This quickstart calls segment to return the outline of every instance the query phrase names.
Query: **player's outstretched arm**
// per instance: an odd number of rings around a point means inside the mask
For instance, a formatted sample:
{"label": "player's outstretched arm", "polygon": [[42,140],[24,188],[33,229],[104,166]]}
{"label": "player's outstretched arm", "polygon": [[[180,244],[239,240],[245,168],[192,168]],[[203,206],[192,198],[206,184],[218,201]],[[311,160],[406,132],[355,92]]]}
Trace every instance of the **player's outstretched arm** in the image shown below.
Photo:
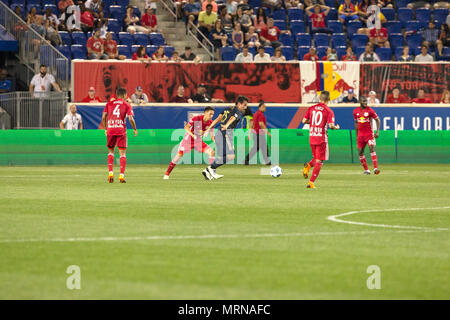
{"label": "player's outstretched arm", "polygon": [[103,127],[105,130],[105,136],[107,133],[107,117],[108,113],[107,112],[103,112],[102,117],[102,123]]}
{"label": "player's outstretched arm", "polygon": [[330,129],[335,130],[339,130],[340,128],[341,127],[337,124],[334,124],[330,123],[329,125]]}
{"label": "player's outstretched arm", "polygon": [[137,130],[135,121],[133,116],[131,115],[128,116],[129,120],[129,121],[133,129],[134,136],[137,136]]}
{"label": "player's outstretched arm", "polygon": [[227,130],[228,128],[231,124],[232,123],[236,120],[236,117],[232,116],[230,118],[225,125],[221,125],[222,130]]}
{"label": "player's outstretched arm", "polygon": [[216,126],[218,122],[222,120],[223,116],[222,114],[218,114],[220,115],[212,122],[210,126],[207,127],[203,134],[203,137],[205,137],[208,133],[210,129],[215,127]]}
{"label": "player's outstretched arm", "polygon": [[190,129],[191,129],[191,125],[189,123],[185,123],[184,130],[185,128],[185,130],[191,137],[195,139],[195,135],[192,133]]}
{"label": "player's outstretched arm", "polygon": [[379,137],[380,128],[381,126],[381,122],[379,117],[378,117],[374,120],[376,121],[377,129],[376,133],[375,133],[374,137],[377,138]]}

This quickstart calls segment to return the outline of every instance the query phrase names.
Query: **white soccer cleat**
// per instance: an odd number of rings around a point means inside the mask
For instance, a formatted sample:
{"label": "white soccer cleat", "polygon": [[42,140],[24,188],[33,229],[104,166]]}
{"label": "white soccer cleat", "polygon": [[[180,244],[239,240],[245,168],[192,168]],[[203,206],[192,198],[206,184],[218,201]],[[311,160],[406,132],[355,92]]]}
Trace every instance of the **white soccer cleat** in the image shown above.
{"label": "white soccer cleat", "polygon": [[364,175],[370,175],[370,170],[366,170],[362,173],[364,173]]}
{"label": "white soccer cleat", "polygon": [[205,179],[207,180],[211,180],[213,179],[208,171],[206,169],[202,171],[202,173]]}
{"label": "white soccer cleat", "polygon": [[163,179],[165,180],[169,180],[169,176],[168,175],[164,175]]}
{"label": "white soccer cleat", "polygon": [[211,166],[207,167],[206,169],[213,179],[219,179],[223,177],[223,175],[217,174],[215,169],[212,169]]}

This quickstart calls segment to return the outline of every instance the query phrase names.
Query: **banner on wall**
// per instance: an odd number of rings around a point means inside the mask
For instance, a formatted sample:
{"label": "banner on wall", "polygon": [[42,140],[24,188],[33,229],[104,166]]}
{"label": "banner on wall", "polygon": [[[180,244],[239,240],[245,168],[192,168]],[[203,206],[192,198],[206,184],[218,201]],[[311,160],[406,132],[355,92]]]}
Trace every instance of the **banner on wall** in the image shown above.
{"label": "banner on wall", "polygon": [[177,90],[180,85],[185,86],[185,96],[191,96],[197,92],[198,86],[202,83],[206,84],[208,93],[211,97],[230,102],[235,101],[238,95],[246,95],[253,103],[262,100],[270,102],[301,102],[300,87],[300,74],[299,65],[295,63],[264,63],[260,64],[224,63],[203,63],[199,64],[183,63],[156,63],[128,62],[105,62],[73,61],[74,88],[73,96],[75,101],[80,101],[87,96],[89,87],[95,87],[97,95],[106,100],[112,95],[118,86],[126,88],[130,96],[135,90],[137,86],[141,86],[151,102],[170,102],[177,94]]}
{"label": "banner on wall", "polygon": [[360,62],[300,62],[301,84],[302,103],[318,102],[320,93],[323,91],[330,91],[330,99],[332,103],[338,103],[346,96],[349,89],[353,89],[357,95],[359,91]]}
{"label": "banner on wall", "polygon": [[400,88],[402,94],[411,100],[417,97],[417,91],[422,87],[425,91],[425,97],[434,102],[440,102],[443,91],[449,89],[450,81],[450,64],[363,64],[361,67],[361,83],[360,94],[367,95],[372,90],[377,92],[377,96],[381,103],[385,102],[388,95],[391,94],[393,89],[397,87]]}

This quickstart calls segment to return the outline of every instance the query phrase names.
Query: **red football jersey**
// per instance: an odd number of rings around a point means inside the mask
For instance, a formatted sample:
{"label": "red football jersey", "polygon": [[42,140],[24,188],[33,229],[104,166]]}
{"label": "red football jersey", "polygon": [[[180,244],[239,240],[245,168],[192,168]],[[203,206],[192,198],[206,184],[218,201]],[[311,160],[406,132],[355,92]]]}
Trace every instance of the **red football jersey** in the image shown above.
{"label": "red football jersey", "polygon": [[266,119],[264,113],[259,110],[255,112],[255,113],[253,116],[253,128],[257,134],[258,133],[263,129],[261,129],[259,123],[262,121],[267,128],[267,124]]}
{"label": "red football jersey", "polygon": [[[189,123],[191,127],[190,131],[195,134],[200,135],[205,131],[212,122],[212,120],[210,120],[206,121],[206,123],[203,121],[204,115],[199,115],[192,118]],[[188,133],[185,134],[188,135]]]}
{"label": "red football jersey", "polygon": [[103,112],[107,112],[107,135],[122,135],[126,134],[126,117],[132,115],[132,109],[131,105],[122,99],[118,99],[107,103],[105,107]]}
{"label": "red football jersey", "polygon": [[354,109],[353,114],[354,118],[357,122],[358,130],[358,136],[373,136],[373,132],[371,124],[371,119],[377,119],[378,117],[376,113],[372,108],[368,107],[363,109],[360,107]]}
{"label": "red football jersey", "polygon": [[315,28],[324,28],[326,27],[325,22],[325,14],[322,12],[318,14],[314,13],[310,16],[310,19],[312,23],[312,27]]}
{"label": "red football jersey", "polygon": [[327,131],[327,124],[334,124],[335,120],[334,113],[326,104],[320,103],[313,106],[309,107],[303,119],[309,120],[309,125],[310,127],[309,132],[309,136],[310,144],[316,145],[324,142],[328,142]]}

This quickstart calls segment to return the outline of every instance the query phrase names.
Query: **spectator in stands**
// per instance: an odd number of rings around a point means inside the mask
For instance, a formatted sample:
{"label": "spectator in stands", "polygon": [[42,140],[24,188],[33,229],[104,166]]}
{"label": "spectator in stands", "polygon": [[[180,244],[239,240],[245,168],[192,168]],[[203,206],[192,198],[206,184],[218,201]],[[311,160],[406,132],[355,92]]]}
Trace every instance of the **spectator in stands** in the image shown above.
{"label": "spectator in stands", "polygon": [[2,68],[0,70],[0,93],[6,93],[11,92],[13,88],[12,87],[13,85],[11,80],[9,79],[7,79],[8,73],[6,69]]}
{"label": "spectator in stands", "polygon": [[400,93],[400,89],[399,87],[395,87],[392,91],[392,93],[388,95],[386,99],[386,103],[408,103],[409,101],[409,99]]}
{"label": "spectator in stands", "polygon": [[285,30],[281,31],[278,27],[274,26],[274,19],[270,17],[267,21],[267,27],[263,28],[260,33],[260,42],[265,45],[269,45],[275,48],[281,46],[282,44],[278,39],[279,34],[286,34],[290,35],[291,34],[289,30]]}
{"label": "spectator in stands", "polygon": [[77,113],[77,108],[75,104],[71,104],[69,108],[70,112],[61,120],[60,125],[60,129],[62,130],[66,129],[67,130],[83,130],[82,118],[80,114]]}
{"label": "spectator in stands", "polygon": [[244,63],[245,62],[253,62],[253,57],[252,53],[249,52],[249,47],[248,45],[244,45],[242,52],[237,55],[235,59],[236,62]]}
{"label": "spectator in stands", "polygon": [[146,54],[146,50],[144,46],[140,46],[137,50],[132,56],[132,60],[138,60],[143,62],[147,62],[147,63],[151,61],[151,58]]}
{"label": "spectator in stands", "polygon": [[306,7],[308,7],[316,5],[316,4],[325,5],[325,4],[324,0],[305,0],[303,1]]}
{"label": "spectator in stands", "polygon": [[271,62],[271,59],[269,54],[265,53],[265,49],[264,46],[260,46],[259,48],[258,46],[258,53],[255,55],[254,60],[256,62]]}
{"label": "spectator in stands", "polygon": [[414,57],[409,54],[409,48],[408,46],[404,46],[402,50],[402,55],[400,56],[398,60],[402,62],[406,62],[413,61],[414,59]]}
{"label": "spectator in stands", "polygon": [[448,21],[446,25],[444,22],[441,26],[440,32],[439,34],[439,38],[436,42],[438,54],[440,56],[444,55],[443,54],[443,47],[449,47],[450,45],[450,38],[449,23]]}
{"label": "spectator in stands", "polygon": [[231,15],[231,16],[235,16],[237,13],[237,3],[235,1],[231,0],[226,0],[225,6],[227,10],[227,13]]}
{"label": "spectator in stands", "polygon": [[428,98],[425,97],[425,92],[423,88],[418,89],[417,98],[412,99],[411,103],[432,103],[432,101]]}
{"label": "spectator in stands", "polygon": [[112,39],[112,35],[111,31],[106,33],[106,38],[104,42],[104,47],[105,53],[108,57],[108,59],[112,59],[125,60],[127,56],[121,55],[119,55],[118,49],[116,41]]}
{"label": "spectator in stands", "polygon": [[196,56],[193,52],[192,54],[192,50],[190,46],[186,46],[185,48],[185,52],[179,57],[185,61],[194,61],[196,58]]}
{"label": "spectator in stands", "polygon": [[235,25],[232,35],[232,37],[233,47],[240,52],[244,45],[244,34],[241,29],[241,24],[238,22],[236,22]]}
{"label": "spectator in stands", "polygon": [[282,51],[280,47],[277,47],[274,51],[274,53],[272,57],[271,56],[271,61],[274,62],[285,62],[286,60],[285,56],[282,55]]}
{"label": "spectator in stands", "polygon": [[221,20],[216,20],[214,26],[214,28],[211,32],[212,37],[213,41],[212,42],[214,46],[218,59],[219,60],[221,60],[220,48],[227,46],[227,41],[228,37],[222,26]]}
{"label": "spectator in stands", "polygon": [[[285,0],[285,5],[287,9],[292,8],[297,8],[304,9],[304,5],[298,0]],[[317,0],[316,2],[318,2]],[[323,0],[322,1],[323,3]],[[306,4],[306,1],[305,2]]]}
{"label": "spectator in stands", "polygon": [[448,90],[444,90],[442,95],[440,103],[443,104],[450,104],[450,91]]}
{"label": "spectator in stands", "polygon": [[104,51],[104,42],[100,37],[100,30],[96,29],[93,34],[87,41],[87,55],[88,59],[99,59],[103,60],[108,58]]}
{"label": "spectator in stands", "polygon": [[318,55],[317,57],[316,48],[311,46],[308,53],[304,55],[303,60],[306,61],[318,61],[319,59]]}
{"label": "spectator in stands", "polygon": [[378,0],[378,6],[382,7],[382,8],[386,7],[387,8],[393,8],[393,5],[392,0]]}
{"label": "spectator in stands", "polygon": [[186,2],[185,0],[173,0],[173,3],[176,9],[175,11],[177,18],[181,20],[183,18],[182,11],[184,6]]}
{"label": "spectator in stands", "polygon": [[243,12],[246,12],[250,15],[253,10],[253,8],[251,4],[249,4],[248,0],[241,0],[238,5],[238,9],[241,8],[242,8]]}
{"label": "spectator in stands", "polygon": [[53,13],[51,8],[47,7],[45,12],[44,17],[45,22],[51,24],[55,30],[58,30],[58,25],[59,27],[60,22],[57,16],[54,14]]}
{"label": "spectator in stands", "polygon": [[23,15],[21,7],[18,5],[15,6],[13,5],[12,4],[12,8],[15,14],[21,18],[21,19],[26,20],[26,17]]}
{"label": "spectator in stands", "polygon": [[375,47],[385,47],[389,48],[390,44],[388,40],[388,32],[386,28],[382,27],[380,29],[374,28],[370,29],[369,34],[369,40],[371,44]]}
{"label": "spectator in stands", "polygon": [[184,60],[180,57],[178,52],[177,51],[173,51],[172,55],[169,61],[176,62],[180,62]]}
{"label": "spectator in stands", "polygon": [[87,32],[93,31],[94,27],[95,18],[94,17],[90,11],[86,9],[83,3],[81,3],[79,7],[80,7],[80,26],[82,31],[86,33]]}
{"label": "spectator in stands", "polygon": [[[198,35],[198,39],[201,43],[203,40],[202,34],[207,38],[214,27],[217,19],[217,15],[216,13],[212,11],[213,7],[210,3],[206,5],[206,10],[201,12],[199,15],[198,22],[198,30],[199,28],[200,32]],[[198,47],[201,48],[201,46],[199,43]],[[206,0],[205,2],[210,0]]]}
{"label": "spectator in stands", "polygon": [[47,73],[47,66],[43,64],[40,67],[40,73],[35,75],[32,79],[30,83],[29,90],[30,93],[33,93],[35,98],[43,98],[47,97],[52,88],[58,92],[62,92],[53,75]]}
{"label": "spectator in stands", "polygon": [[164,48],[161,44],[153,54],[152,56],[152,60],[157,61],[167,62],[170,59],[165,55]]}
{"label": "spectator in stands", "polygon": [[[123,21],[126,31],[131,34],[135,34],[137,32],[142,32],[146,34],[150,32],[148,28],[146,26],[145,27],[143,21],[142,24],[143,25],[139,25],[139,17],[134,14],[134,10],[133,6],[128,6],[126,10],[126,14]],[[142,17],[142,22],[143,20],[144,22],[144,17],[147,17],[145,13]],[[146,10],[150,10],[152,9],[148,9]]]}
{"label": "spectator in stands", "polygon": [[255,32],[255,28],[254,26],[250,26],[248,34],[247,32],[245,36],[245,41],[246,41],[249,47],[258,47],[261,45],[259,41],[259,35]]}
{"label": "spectator in stands", "polygon": [[357,59],[353,52],[351,45],[346,48],[346,53],[342,58],[343,61],[357,61]]}
{"label": "spectator in stands", "polygon": [[104,16],[101,5],[101,0],[87,0],[84,4],[87,10],[88,9],[96,19],[100,19],[104,18]]}
{"label": "spectator in stands", "polygon": [[177,103],[193,103],[193,100],[187,96],[185,96],[185,89],[183,85],[180,85],[177,90],[177,95],[170,100],[170,102]]}
{"label": "spectator in stands", "polygon": [[27,16],[27,17],[26,21],[28,25],[37,24],[38,20],[40,20],[41,16],[37,14],[37,11],[35,6],[32,6]]}
{"label": "spectator in stands", "polygon": [[375,52],[373,52],[373,48],[371,44],[372,43],[367,43],[365,47],[365,52],[364,52],[360,55],[359,60],[361,62],[378,62],[381,60]]}
{"label": "spectator in stands", "polygon": [[101,103],[102,101],[102,99],[98,96],[96,96],[96,92],[94,87],[91,86],[89,89],[88,94],[85,98],[82,99],[82,102],[87,103]]}
{"label": "spectator in stands", "polygon": [[206,85],[202,83],[201,83],[198,88],[197,93],[192,98],[193,102],[198,103],[202,103],[213,102],[211,103],[223,102],[223,100],[222,99],[218,99],[212,98],[206,93]]}
{"label": "spectator in stands", "polygon": [[48,20],[45,20],[45,26],[44,24],[45,30],[45,37],[52,45],[56,47],[57,46],[62,45],[62,41],[61,37],[58,32],[56,27],[55,24]]}
{"label": "spectator in stands", "polygon": [[350,0],[345,0],[345,2],[339,6],[338,12],[339,14],[339,20],[342,24],[346,25],[348,21],[350,21],[359,20],[358,11],[358,6],[353,4]]}
{"label": "spectator in stands", "polygon": [[184,7],[184,13],[185,17],[186,27],[187,28],[191,29],[189,22],[193,24],[193,25],[197,24],[198,20],[199,13],[201,12],[201,3],[195,0],[189,0],[189,4],[188,2]]}
{"label": "spectator in stands", "polygon": [[414,61],[417,62],[433,62],[434,60],[432,56],[428,53],[428,46],[424,45],[422,45],[421,48],[421,54],[420,54],[416,56]]}
{"label": "spectator in stands", "polygon": [[376,92],[374,91],[370,91],[369,93],[368,102],[367,100],[368,104],[374,105],[372,104],[378,104],[380,103],[379,99],[376,98]]}
{"label": "spectator in stands", "polygon": [[358,103],[358,101],[356,97],[353,89],[351,88],[346,92],[348,93],[347,96],[345,96],[341,102],[342,103]]}
{"label": "spectator in stands", "polygon": [[149,102],[148,96],[144,93],[143,94],[143,90],[141,86],[137,86],[136,89],[135,93],[131,96],[131,99],[132,103],[140,105],[141,104],[145,104]]}
{"label": "spectator in stands", "polygon": [[211,11],[217,14],[218,12],[218,7],[217,3],[213,0],[204,0],[202,4],[202,11],[207,11],[207,6],[210,5],[212,6]]}
{"label": "spectator in stands", "polygon": [[260,8],[258,8],[256,16],[255,16],[253,24],[255,28],[258,33],[261,32],[262,29],[267,27],[267,19],[265,11],[261,6]]}
{"label": "spectator in stands", "polygon": [[220,14],[218,17],[218,19],[220,19],[222,23],[222,25],[226,33],[231,33],[233,30],[233,23],[234,25],[233,18],[227,12],[227,11],[226,7],[222,7],[220,10]]}
{"label": "spectator in stands", "polygon": [[325,61],[338,61],[338,58],[336,50],[334,48],[328,47],[326,51],[326,55],[324,56],[322,60]]}
{"label": "spectator in stands", "polygon": [[423,43],[425,45],[426,45],[431,48],[436,48],[437,42],[439,38],[439,30],[435,28],[435,24],[433,20],[430,20],[428,24],[428,28],[421,31],[420,33],[422,37]]}
{"label": "spectator in stands", "polygon": [[270,9],[271,11],[272,12],[278,10],[282,8],[282,1],[280,0],[263,0],[262,2],[262,6]]}
{"label": "spectator in stands", "polygon": [[370,1],[365,1],[358,6],[358,15],[362,21],[366,24],[366,27],[358,29],[357,34],[364,34],[370,37],[370,31],[375,28],[381,28],[381,24],[385,23],[386,19],[382,13],[380,9],[379,2],[377,5],[377,0],[368,0]]}
{"label": "spectator in stands", "polygon": [[313,6],[311,6],[306,8],[306,12],[307,14],[310,18],[312,25],[311,34],[318,33],[326,33],[331,34],[334,32],[328,28],[327,29],[326,22],[326,17],[330,11],[330,7],[317,4]]}
{"label": "spectator in stands", "polygon": [[242,6],[237,9],[237,16],[236,14],[235,24],[238,23],[241,25],[241,28],[243,32],[244,33],[248,32],[249,29],[252,24],[252,20],[250,16],[245,12],[242,10]]}
{"label": "spectator in stands", "polygon": [[73,0],[60,0],[58,3],[58,8],[61,13],[65,12],[66,8],[70,6],[74,5],[74,4]]}
{"label": "spectator in stands", "polygon": [[145,12],[143,16],[142,14],[141,21],[142,26],[146,29],[145,33],[158,32],[158,27],[157,18],[155,14],[154,13],[154,9],[150,7],[145,10]]}

